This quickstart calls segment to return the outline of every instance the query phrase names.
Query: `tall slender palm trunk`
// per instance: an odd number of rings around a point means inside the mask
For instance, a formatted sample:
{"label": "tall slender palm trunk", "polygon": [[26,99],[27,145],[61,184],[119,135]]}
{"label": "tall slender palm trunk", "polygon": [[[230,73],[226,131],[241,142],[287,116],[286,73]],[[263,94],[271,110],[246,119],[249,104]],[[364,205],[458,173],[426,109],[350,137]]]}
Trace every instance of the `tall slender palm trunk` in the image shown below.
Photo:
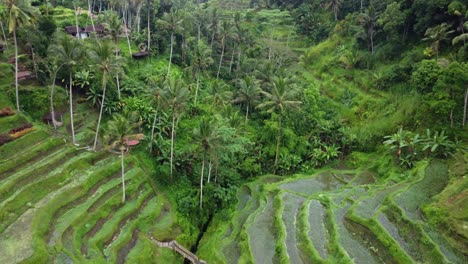
{"label": "tall slender palm trunk", "polygon": [[125,33],[127,41],[129,53],[130,60],[132,57],[132,55],[130,42],[128,32],[128,28],[126,20],[125,15],[123,16],[125,28]]}
{"label": "tall slender palm trunk", "polygon": [[56,76],[58,71],[61,67],[60,65],[54,72],[52,83],[51,91],[50,96],[50,110],[51,108],[52,121],[54,129],[58,128],[57,127],[57,123],[55,119],[54,101],[55,86],[56,80]]}
{"label": "tall slender palm trunk", "polygon": [[170,75],[171,64],[173,52],[173,42],[174,36],[173,38],[173,33],[171,33],[171,37],[169,38],[171,38],[170,51],[170,55],[169,59],[168,70],[167,77],[171,76]]}
{"label": "tall slender palm trunk", "polygon": [[125,195],[126,191],[125,190],[125,177],[124,160],[124,147],[122,146],[120,147],[121,153],[121,166],[122,184],[122,203],[125,203],[126,196]]}
{"label": "tall slender palm trunk", "polygon": [[463,123],[463,128],[464,128],[466,124],[467,114],[468,97],[468,88],[467,88],[465,93],[464,102],[463,119],[462,125]]}
{"label": "tall slender palm trunk", "polygon": [[74,126],[73,107],[73,103],[72,88],[73,84],[72,83],[72,74],[70,69],[69,78],[69,97],[70,117],[70,121],[72,137],[72,141],[74,145],[76,145],[75,134]]}
{"label": "tall slender palm trunk", "polygon": [[223,40],[222,50],[219,63],[216,77],[217,79],[219,78],[220,70],[221,67],[224,54],[225,46],[224,42]]}
{"label": "tall slender palm trunk", "polygon": [[173,180],[173,165],[174,151],[174,147],[175,129],[175,114],[173,114],[172,119],[171,139],[171,143],[170,158],[170,177],[171,183]]}
{"label": "tall slender palm trunk", "polygon": [[4,30],[3,22],[1,21],[0,21],[0,27],[2,32],[5,45],[5,46],[8,50],[7,38]]}
{"label": "tall slender palm trunk", "polygon": [[152,152],[153,141],[154,139],[154,134],[156,123],[157,116],[158,114],[158,109],[159,111],[158,107],[155,112],[154,118],[153,121],[151,133],[150,148],[150,152]]}
{"label": "tall slender palm trunk", "polygon": [[99,116],[98,118],[98,122],[95,134],[94,144],[93,146],[93,150],[96,150],[97,142],[99,131],[101,121],[103,112],[104,104],[105,100],[106,88],[106,81],[107,76],[105,71],[103,74],[103,84],[102,82],[103,88],[103,94],[102,99]]}
{"label": "tall slender palm trunk", "polygon": [[14,29],[13,32],[14,41],[15,49],[15,86],[16,98],[16,102],[17,112],[20,112],[19,99],[19,93],[18,74],[18,49],[16,33],[16,29]]}
{"label": "tall slender palm trunk", "polygon": [[199,77],[199,73],[197,73],[196,86],[195,96],[194,100],[194,104],[195,106],[197,105],[197,101],[199,88],[199,83],[200,79]]}
{"label": "tall slender palm trunk", "polygon": [[277,169],[278,162],[280,149],[281,135],[282,118],[282,114],[280,113],[278,117],[278,123],[277,136],[276,151],[275,156],[274,169],[274,173],[276,173]]}
{"label": "tall slender palm trunk", "polygon": [[203,195],[203,182],[204,174],[204,170],[206,159],[206,153],[204,153],[203,158],[201,171],[200,180],[200,209],[202,209]]}

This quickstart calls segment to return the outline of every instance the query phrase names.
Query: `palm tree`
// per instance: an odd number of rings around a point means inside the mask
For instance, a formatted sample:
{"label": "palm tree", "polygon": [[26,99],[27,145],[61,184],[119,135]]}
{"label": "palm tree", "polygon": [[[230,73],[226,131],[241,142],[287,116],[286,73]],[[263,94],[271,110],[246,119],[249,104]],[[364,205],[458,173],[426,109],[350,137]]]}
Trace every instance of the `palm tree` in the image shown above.
{"label": "palm tree", "polygon": [[163,17],[156,22],[164,29],[170,33],[170,54],[168,68],[168,76],[170,75],[170,71],[172,59],[173,52],[174,38],[174,34],[183,30],[182,26],[183,18],[180,18],[178,12],[176,11],[172,11],[168,13],[164,13]]}
{"label": "palm tree", "polygon": [[233,101],[233,103],[238,103],[245,104],[246,108],[245,120],[246,124],[248,122],[248,118],[250,107],[256,104],[257,103],[260,96],[261,89],[260,88],[257,81],[253,78],[249,76],[247,76],[242,79],[239,79],[238,83],[239,89],[237,92],[237,96],[236,97]]}
{"label": "palm tree", "polygon": [[228,21],[222,21],[222,23],[220,29],[220,40],[221,46],[222,48],[219,62],[218,67],[216,78],[218,79],[219,77],[220,71],[225,50],[226,44],[228,38],[233,36],[234,34],[232,30],[232,24]]}
{"label": "palm tree", "polygon": [[224,83],[226,82],[217,79],[213,79],[207,83],[207,89],[209,94],[206,98],[206,100],[210,100],[211,101],[213,106],[225,106],[228,101],[232,98],[232,92],[228,90],[228,86]]}
{"label": "palm tree", "polygon": [[329,0],[328,3],[325,4],[325,6],[327,9],[331,9],[333,12],[335,20],[336,22],[338,19],[338,14],[343,3],[343,0]]}
{"label": "palm tree", "polygon": [[35,21],[38,14],[38,10],[30,5],[29,1],[25,0],[2,0],[6,4],[8,16],[8,23],[9,33],[12,33],[13,35],[15,50],[15,81],[16,99],[16,103],[17,111],[20,112],[19,101],[19,95],[18,72],[18,50],[17,37],[16,35],[17,29],[23,26],[27,26],[32,25]]}
{"label": "palm tree", "polygon": [[[104,16],[105,16],[105,21],[107,21],[103,24],[105,29],[111,37],[113,39],[115,46],[115,55],[117,59],[119,55],[119,51],[117,47],[119,40],[119,36],[123,29],[123,23],[114,12],[110,11],[107,11]],[[120,86],[120,82],[118,73],[116,73],[116,79],[118,96],[119,100],[121,97]],[[130,59],[132,55],[130,51],[129,53]]]}
{"label": "palm tree", "polygon": [[174,151],[175,131],[175,127],[176,121],[179,117],[183,110],[184,110],[188,95],[188,90],[184,82],[179,79],[174,78],[170,77],[172,78],[167,79],[164,85],[164,89],[162,95],[164,103],[171,112],[172,116],[171,137],[170,165],[170,178],[172,182],[173,176],[173,169]]}
{"label": "palm tree", "polygon": [[150,147],[150,153],[152,152],[152,148],[153,144],[156,122],[158,115],[159,109],[161,104],[162,96],[162,89],[164,85],[164,83],[162,83],[162,81],[156,83],[154,87],[151,89],[150,94],[151,101],[155,104],[155,112],[152,126],[151,130]]}
{"label": "palm tree", "polygon": [[96,132],[93,146],[93,150],[97,149],[96,148],[99,130],[105,101],[106,89],[109,74],[120,70],[120,66],[119,61],[115,58],[114,53],[115,48],[110,41],[101,41],[94,43],[90,56],[95,65],[98,70],[102,72],[102,88],[103,92],[102,95],[102,99]]}
{"label": "palm tree", "polygon": [[121,164],[122,186],[122,203],[126,202],[125,201],[125,179],[124,156],[124,152],[128,150],[128,138],[130,134],[136,125],[131,123],[129,118],[126,117],[119,114],[115,114],[112,120],[108,122],[107,127],[107,133],[111,138],[111,148],[113,149],[118,148],[120,152],[121,156]]}
{"label": "palm tree", "polygon": [[431,47],[436,53],[436,57],[438,58],[441,43],[449,39],[448,36],[456,31],[452,30],[449,30],[451,26],[446,23],[442,23],[434,27],[428,28],[425,33],[426,38],[423,38],[423,41],[430,41],[431,43]]}
{"label": "palm tree", "polygon": [[365,30],[366,38],[367,38],[369,50],[371,51],[371,54],[374,54],[374,38],[377,33],[376,27],[377,27],[378,14],[374,6],[373,7],[372,5],[368,7],[366,11],[360,14],[359,21],[361,25]]}
{"label": "palm tree", "polygon": [[281,139],[282,119],[284,111],[290,108],[296,108],[300,106],[302,102],[301,101],[293,100],[295,97],[295,90],[290,78],[275,77],[272,83],[272,87],[271,92],[263,91],[261,92],[265,97],[266,100],[258,106],[258,108],[267,109],[267,112],[270,113],[276,112],[277,116],[277,137],[275,158],[274,167],[274,172],[276,172],[277,167],[278,163],[278,159],[280,150]]}
{"label": "palm tree", "polygon": [[200,178],[200,209],[202,209],[203,189],[204,171],[207,158],[208,155],[212,155],[217,148],[221,145],[222,138],[217,128],[213,119],[204,117],[200,120],[199,126],[194,129],[193,134],[193,139],[198,143],[201,150],[203,154],[201,171]]}
{"label": "palm tree", "polygon": [[202,42],[198,42],[194,47],[191,56],[191,61],[190,70],[192,74],[196,79],[196,88],[195,92],[194,105],[198,104],[197,103],[198,93],[199,90],[200,76],[204,70],[208,68],[214,61],[211,57],[211,51],[207,45]]}
{"label": "palm tree", "polygon": [[211,32],[210,48],[213,49],[213,45],[216,32],[217,34],[220,18],[216,8],[215,7],[212,11],[210,18],[209,16],[209,21],[207,25],[207,28],[212,31]]}
{"label": "palm tree", "polygon": [[72,136],[72,140],[73,144],[77,145],[75,138],[74,124],[73,113],[73,75],[74,67],[79,64],[84,57],[85,53],[83,48],[80,42],[68,35],[64,34],[58,36],[56,44],[51,45],[49,52],[54,55],[59,65],[64,65],[67,69],[69,76],[69,91],[70,117],[70,121]]}

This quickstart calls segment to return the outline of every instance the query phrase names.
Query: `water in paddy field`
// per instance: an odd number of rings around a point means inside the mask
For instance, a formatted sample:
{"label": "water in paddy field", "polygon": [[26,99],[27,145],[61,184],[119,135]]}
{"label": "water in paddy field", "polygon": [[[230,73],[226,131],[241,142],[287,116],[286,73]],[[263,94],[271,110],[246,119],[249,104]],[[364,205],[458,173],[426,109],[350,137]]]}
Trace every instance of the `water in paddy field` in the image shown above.
{"label": "water in paddy field", "polygon": [[309,236],[316,250],[318,251],[321,258],[325,259],[328,257],[327,244],[327,238],[326,233],[327,231],[324,222],[325,221],[324,217],[325,209],[319,201],[315,200],[311,200],[309,204],[309,214],[308,219],[310,228],[309,232]]}
{"label": "water in paddy field", "polygon": [[283,199],[284,209],[282,216],[283,222],[286,228],[286,244],[288,256],[291,263],[302,263],[299,250],[297,247],[297,238],[296,234],[297,226],[297,220],[298,222],[300,208],[305,199],[303,197],[288,193],[284,193],[282,199]]}
{"label": "water in paddy field", "polygon": [[274,218],[273,203],[274,198],[273,195],[269,195],[262,210],[257,215],[254,223],[248,228],[248,232],[250,241],[250,246],[252,250],[254,257],[255,263],[275,263],[276,255],[275,257],[276,240],[274,232],[275,228],[273,222]]}
{"label": "water in paddy field", "polygon": [[312,178],[303,179],[299,179],[295,181],[291,182],[285,183],[279,186],[282,189],[303,194],[309,196],[313,194],[318,192],[334,190],[340,188],[345,184],[339,180],[329,172],[324,172]]}

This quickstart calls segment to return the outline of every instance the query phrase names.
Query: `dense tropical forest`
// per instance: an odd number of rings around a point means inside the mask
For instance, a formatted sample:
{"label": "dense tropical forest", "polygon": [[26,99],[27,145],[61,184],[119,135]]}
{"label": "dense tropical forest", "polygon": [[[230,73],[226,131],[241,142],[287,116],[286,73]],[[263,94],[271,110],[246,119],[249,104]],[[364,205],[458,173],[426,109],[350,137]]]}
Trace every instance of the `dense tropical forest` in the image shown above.
{"label": "dense tropical forest", "polygon": [[468,263],[468,44],[468,0],[148,0],[0,0],[0,263],[185,263],[248,263]]}

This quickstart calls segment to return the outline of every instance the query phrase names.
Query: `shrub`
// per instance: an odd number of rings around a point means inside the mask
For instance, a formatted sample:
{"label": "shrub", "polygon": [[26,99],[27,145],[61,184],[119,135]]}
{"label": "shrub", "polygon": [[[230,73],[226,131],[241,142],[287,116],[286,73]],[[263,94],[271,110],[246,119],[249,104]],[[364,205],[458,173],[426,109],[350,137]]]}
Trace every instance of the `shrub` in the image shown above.
{"label": "shrub", "polygon": [[15,113],[10,107],[6,107],[0,110],[0,117],[11,116],[15,114]]}
{"label": "shrub", "polygon": [[2,134],[0,134],[0,146],[9,142],[13,140],[12,136],[10,134],[4,133]]}
{"label": "shrub", "polygon": [[30,123],[25,123],[20,126],[16,128],[10,130],[9,133],[10,134],[14,134],[23,130],[30,128],[32,128],[32,124]]}
{"label": "shrub", "polygon": [[33,131],[33,128],[31,127],[29,128],[27,128],[12,134],[11,135],[12,138],[15,139],[16,139],[25,135],[26,134],[27,134],[32,131]]}

